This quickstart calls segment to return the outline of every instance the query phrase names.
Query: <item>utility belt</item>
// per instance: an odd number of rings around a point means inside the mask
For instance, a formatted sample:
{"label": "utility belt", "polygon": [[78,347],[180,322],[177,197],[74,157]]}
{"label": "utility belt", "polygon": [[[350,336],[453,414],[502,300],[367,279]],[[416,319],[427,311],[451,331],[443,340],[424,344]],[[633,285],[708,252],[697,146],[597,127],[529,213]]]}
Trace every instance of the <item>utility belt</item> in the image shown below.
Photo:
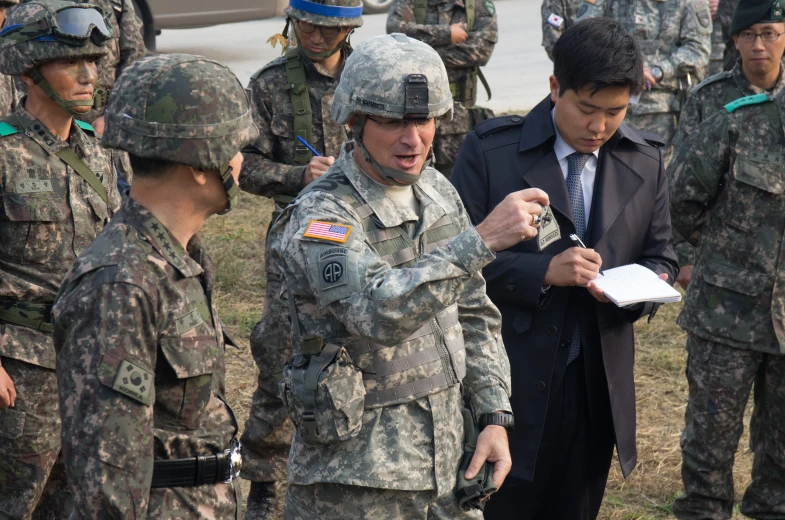
{"label": "utility belt", "polygon": [[219,483],[229,483],[238,476],[242,462],[240,451],[241,446],[238,440],[232,439],[232,448],[215,455],[193,457],[184,459],[162,460],[155,460],[151,488],[195,487]]}
{"label": "utility belt", "polygon": [[27,327],[44,332],[49,333],[53,332],[51,313],[53,305],[51,304],[32,303],[13,300],[0,300],[0,320],[5,322]]}
{"label": "utility belt", "polygon": [[468,72],[458,81],[450,83],[450,89],[454,102],[461,102],[465,107],[470,108],[475,105],[477,96],[477,80],[479,78],[483,85],[489,100],[491,99],[491,92],[490,87],[487,81],[479,67],[477,67]]}

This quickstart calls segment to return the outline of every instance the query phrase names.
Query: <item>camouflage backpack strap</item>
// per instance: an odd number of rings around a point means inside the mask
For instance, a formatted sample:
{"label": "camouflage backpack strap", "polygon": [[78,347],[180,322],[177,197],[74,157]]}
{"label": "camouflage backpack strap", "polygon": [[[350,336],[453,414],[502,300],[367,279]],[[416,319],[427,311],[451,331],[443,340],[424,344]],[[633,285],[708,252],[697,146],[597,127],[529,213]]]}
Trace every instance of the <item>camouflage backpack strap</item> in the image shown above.
{"label": "camouflage backpack strap", "polygon": [[421,25],[425,23],[426,16],[427,10],[428,0],[415,0],[414,7],[414,14],[415,22]]}
{"label": "camouflage backpack strap", "polygon": [[311,159],[312,153],[295,138],[299,136],[309,143],[312,143],[312,109],[306,80],[305,71],[299,51],[295,48],[287,51],[285,65],[290,91],[290,98],[293,110],[294,126],[293,142],[295,147],[294,156],[294,162],[298,165],[307,165]]}
{"label": "camouflage backpack strap", "polygon": [[475,18],[476,14],[476,0],[466,0],[465,5],[467,20],[467,32],[471,32],[474,27]]}
{"label": "camouflage backpack strap", "polygon": [[106,190],[100,180],[90,168],[71,148],[66,146],[55,154],[73,169],[79,175],[83,178],[100,197],[109,208],[108,196]]}

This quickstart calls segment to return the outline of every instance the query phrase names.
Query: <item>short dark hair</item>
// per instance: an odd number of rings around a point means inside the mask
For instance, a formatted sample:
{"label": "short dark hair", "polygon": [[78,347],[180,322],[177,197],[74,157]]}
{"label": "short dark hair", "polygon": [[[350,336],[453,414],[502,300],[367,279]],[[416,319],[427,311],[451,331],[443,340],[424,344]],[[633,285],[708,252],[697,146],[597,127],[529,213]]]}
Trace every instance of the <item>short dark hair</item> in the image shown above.
{"label": "short dark hair", "polygon": [[143,178],[152,179],[157,178],[161,179],[167,177],[178,164],[171,161],[153,158],[147,158],[134,155],[129,153],[129,158],[133,173],[133,178]]}
{"label": "short dark hair", "polygon": [[584,20],[568,28],[556,42],[553,48],[554,74],[560,86],[560,97],[566,90],[571,89],[577,92],[588,87],[593,89],[592,95],[607,87],[629,87],[631,96],[640,93],[643,83],[643,61],[637,41],[624,30],[618,22],[609,18],[598,17]]}

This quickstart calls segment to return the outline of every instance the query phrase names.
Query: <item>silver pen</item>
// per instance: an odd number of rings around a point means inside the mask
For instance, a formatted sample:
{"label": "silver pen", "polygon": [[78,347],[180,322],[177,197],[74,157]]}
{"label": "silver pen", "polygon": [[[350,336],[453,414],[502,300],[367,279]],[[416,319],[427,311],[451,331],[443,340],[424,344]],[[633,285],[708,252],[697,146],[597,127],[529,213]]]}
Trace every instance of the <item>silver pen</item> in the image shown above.
{"label": "silver pen", "polygon": [[[583,249],[588,249],[587,247],[580,238],[575,234],[570,234],[569,237],[577,246]],[[600,275],[604,276],[604,273],[601,269],[599,272]]]}

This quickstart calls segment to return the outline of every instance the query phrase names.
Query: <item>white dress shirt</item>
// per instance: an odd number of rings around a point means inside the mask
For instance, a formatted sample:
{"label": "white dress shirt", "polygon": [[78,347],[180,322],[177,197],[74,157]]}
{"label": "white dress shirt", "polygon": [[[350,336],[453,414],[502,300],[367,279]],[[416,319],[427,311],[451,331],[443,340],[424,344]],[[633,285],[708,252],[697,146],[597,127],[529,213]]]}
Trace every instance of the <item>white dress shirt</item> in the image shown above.
{"label": "white dress shirt", "polygon": [[[598,158],[599,148],[592,153],[593,157],[589,158],[584,167],[581,174],[584,201],[585,221],[588,226],[591,207]],[[554,145],[554,152],[561,168],[565,181],[569,175],[568,156],[576,152],[562,137],[556,125],[554,115],[554,109],[551,113],[555,131],[556,137]]]}

